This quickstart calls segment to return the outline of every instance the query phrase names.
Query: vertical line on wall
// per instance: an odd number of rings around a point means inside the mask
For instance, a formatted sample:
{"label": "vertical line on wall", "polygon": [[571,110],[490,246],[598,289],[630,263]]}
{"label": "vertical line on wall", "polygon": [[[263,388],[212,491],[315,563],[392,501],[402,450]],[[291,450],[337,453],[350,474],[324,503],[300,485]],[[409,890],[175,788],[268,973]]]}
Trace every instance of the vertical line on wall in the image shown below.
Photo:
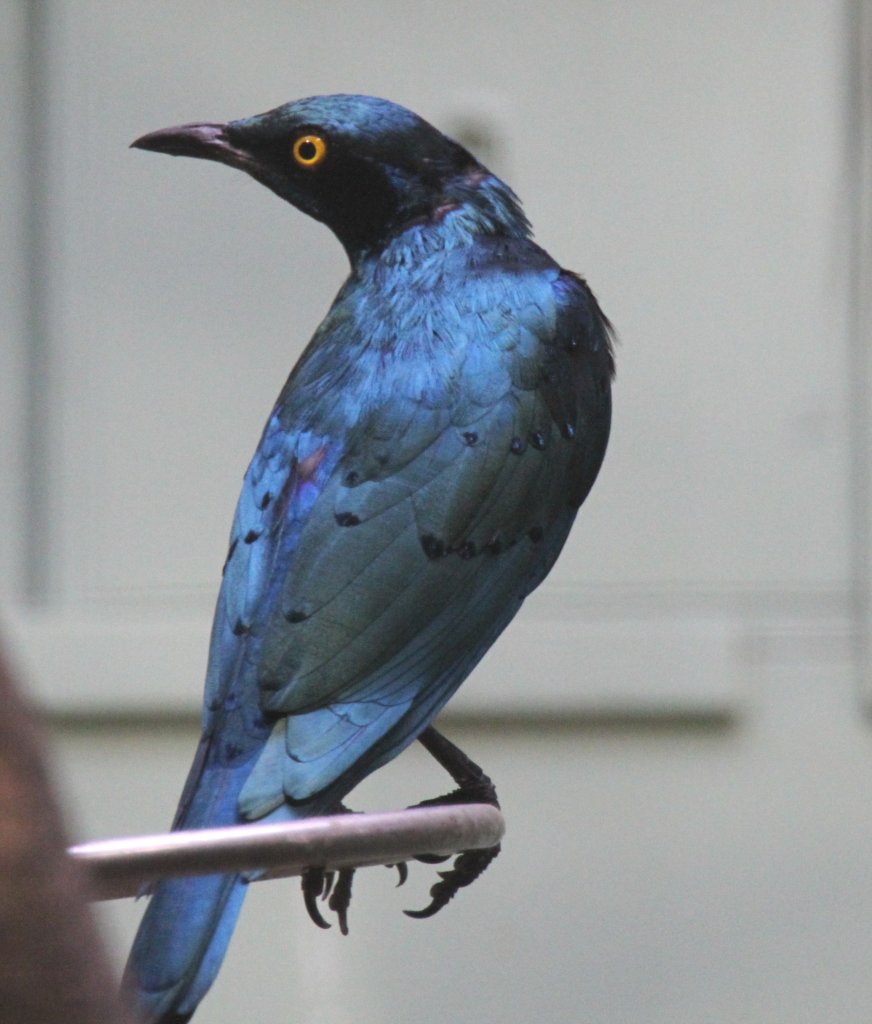
{"label": "vertical line on wall", "polygon": [[849,362],[849,405],[851,448],[850,506],[851,510],[851,594],[854,625],[856,662],[860,671],[861,694],[867,709],[872,710],[872,603],[869,598],[872,581],[872,407],[872,346],[869,339],[872,326],[872,144],[872,3],[868,0],[854,0],[848,7],[848,46],[849,104],[847,151],[850,195],[849,200],[851,258]]}
{"label": "vertical line on wall", "polygon": [[21,553],[23,599],[30,604],[42,604],[48,599],[50,587],[51,517],[51,490],[49,484],[51,355],[50,351],[49,226],[48,148],[49,94],[49,14],[45,0],[29,0],[24,5],[25,61],[23,137],[24,197],[23,267],[25,352],[24,443],[21,460],[22,490],[24,498],[23,549]]}

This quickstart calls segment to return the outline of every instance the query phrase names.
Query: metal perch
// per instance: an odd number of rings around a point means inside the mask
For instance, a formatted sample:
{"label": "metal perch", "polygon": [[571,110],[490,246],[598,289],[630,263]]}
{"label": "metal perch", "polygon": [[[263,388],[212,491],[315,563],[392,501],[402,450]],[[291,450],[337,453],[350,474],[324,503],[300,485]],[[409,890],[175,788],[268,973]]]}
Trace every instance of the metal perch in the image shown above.
{"label": "metal perch", "polygon": [[68,854],[86,869],[95,898],[105,900],[137,895],[146,884],[165,877],[260,870],[259,879],[299,875],[308,867],[318,866],[330,870],[342,868],[392,864],[413,858],[417,854],[447,854],[495,846],[504,834],[505,822],[498,808],[485,804],[459,804],[380,813],[336,815],[278,824],[253,824],[96,841],[71,847]]}

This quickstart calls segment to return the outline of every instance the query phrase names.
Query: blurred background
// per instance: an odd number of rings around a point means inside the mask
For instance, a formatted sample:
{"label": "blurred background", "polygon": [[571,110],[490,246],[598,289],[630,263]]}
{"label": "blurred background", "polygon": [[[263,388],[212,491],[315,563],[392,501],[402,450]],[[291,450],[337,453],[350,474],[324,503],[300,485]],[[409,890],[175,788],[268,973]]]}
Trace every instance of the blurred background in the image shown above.
{"label": "blurred background", "polygon": [[[194,749],[210,619],[238,486],[272,401],[346,273],[345,255],[330,234],[236,171],[127,150],[134,137],[169,124],[242,117],[304,95],[348,90],[401,101],[468,145],[521,194],[541,245],[587,278],[620,334],[612,445],[559,566],[446,711],[441,726],[497,780],[508,827],[504,851],[485,876],[432,922],[409,921],[400,910],[424,905],[434,870],[416,865],[404,890],[381,868],[357,876],[349,938],[310,925],[293,881],[254,885],[221,977],[196,1020],[327,1024],[405,1022],[645,1024],[867,1022],[872,1008],[872,728],[869,706],[872,364],[869,359],[872,5],[860,0],[641,0],[411,5],[390,0],[157,4],[136,0],[5,0],[0,7],[0,167],[0,623],[24,683],[50,723],[56,778],[76,841],[166,829]],[[395,808],[446,790],[446,779],[415,748],[353,794],[356,809]],[[120,969],[142,908],[130,900],[98,908],[105,940]]]}

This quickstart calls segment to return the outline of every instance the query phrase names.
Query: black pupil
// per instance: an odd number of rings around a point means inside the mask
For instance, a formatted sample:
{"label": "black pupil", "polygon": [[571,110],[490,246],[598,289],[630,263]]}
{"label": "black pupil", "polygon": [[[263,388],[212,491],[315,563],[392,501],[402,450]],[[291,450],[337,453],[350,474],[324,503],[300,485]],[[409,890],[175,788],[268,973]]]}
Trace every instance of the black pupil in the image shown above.
{"label": "black pupil", "polygon": [[307,162],[315,159],[317,152],[316,144],[310,140],[305,140],[299,145],[298,152],[301,159]]}

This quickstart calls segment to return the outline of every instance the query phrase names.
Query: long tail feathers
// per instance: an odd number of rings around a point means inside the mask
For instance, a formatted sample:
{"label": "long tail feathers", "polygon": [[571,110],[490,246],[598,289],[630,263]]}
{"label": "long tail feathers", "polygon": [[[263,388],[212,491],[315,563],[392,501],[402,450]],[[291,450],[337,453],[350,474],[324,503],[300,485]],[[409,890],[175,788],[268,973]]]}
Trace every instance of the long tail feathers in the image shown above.
{"label": "long tail feathers", "polygon": [[[237,874],[180,878],[161,881],[154,888],[134,942],[125,971],[123,987],[142,1021],[148,1024],[181,1024],[189,1019],[214,980],[226,952],[247,888],[247,879]],[[238,794],[250,769],[250,764],[232,768],[207,766],[201,750],[195,760],[174,828],[198,828],[233,824],[239,820],[237,810]]]}
{"label": "long tail feathers", "polygon": [[151,1024],[181,1024],[189,1019],[216,977],[231,937],[247,888],[247,882],[238,875],[215,875],[169,880],[158,885],[143,918],[127,964],[124,986],[141,1018]]}

